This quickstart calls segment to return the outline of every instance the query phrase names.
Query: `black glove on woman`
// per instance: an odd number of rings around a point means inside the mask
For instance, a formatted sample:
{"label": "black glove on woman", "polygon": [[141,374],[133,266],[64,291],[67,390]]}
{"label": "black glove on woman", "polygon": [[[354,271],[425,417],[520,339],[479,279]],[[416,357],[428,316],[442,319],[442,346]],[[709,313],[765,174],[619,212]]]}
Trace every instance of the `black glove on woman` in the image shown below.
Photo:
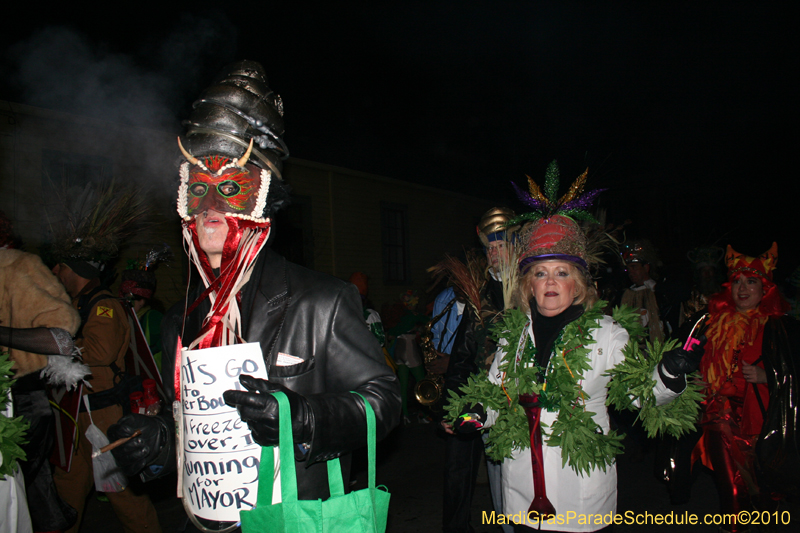
{"label": "black glove on woman", "polygon": [[314,422],[313,413],[304,397],[286,388],[281,385],[247,375],[240,375],[240,382],[248,391],[227,390],[223,394],[223,398],[229,406],[236,407],[242,420],[248,424],[254,440],[262,446],[274,446],[279,444],[279,406],[277,401],[270,393],[279,391],[285,393],[289,401],[291,410],[293,441],[297,443],[309,443],[313,435]]}
{"label": "black glove on woman", "polygon": [[698,340],[699,342],[695,344],[687,351],[682,348],[678,348],[670,351],[663,354],[661,364],[666,372],[671,375],[676,377],[682,374],[689,374],[695,371],[699,366],[704,353],[704,347],[708,339],[703,335]]}
{"label": "black glove on woman", "polygon": [[704,335],[701,335],[697,342],[688,351],[682,348],[678,348],[664,353],[658,367],[659,375],[666,386],[671,390],[675,392],[682,392],[685,387],[685,375],[694,372],[699,366],[704,353],[704,349],[707,339]]}

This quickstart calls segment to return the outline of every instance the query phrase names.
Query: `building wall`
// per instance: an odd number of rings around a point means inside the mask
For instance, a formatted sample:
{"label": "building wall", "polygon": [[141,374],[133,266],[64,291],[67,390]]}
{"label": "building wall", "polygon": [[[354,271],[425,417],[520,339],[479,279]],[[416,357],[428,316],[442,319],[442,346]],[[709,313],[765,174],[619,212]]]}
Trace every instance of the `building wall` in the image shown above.
{"label": "building wall", "polygon": [[[478,245],[475,229],[478,219],[491,205],[489,201],[435,188],[298,159],[292,157],[286,165],[285,174],[294,194],[311,197],[313,208],[314,269],[348,280],[352,272],[361,271],[370,279],[370,298],[377,307],[393,302],[408,289],[417,289],[423,294],[431,283],[426,269],[439,261],[445,253],[457,255],[466,247]],[[407,206],[410,275],[407,283],[389,285],[384,282],[381,223],[381,202]]]}
{"label": "building wall", "polygon": [[[355,271],[362,271],[370,277],[370,297],[377,308],[395,301],[406,289],[419,289],[423,294],[430,284],[426,269],[442,258],[445,253],[459,254],[462,248],[477,245],[474,228],[479,216],[491,206],[488,201],[453,192],[290,157],[283,172],[296,200],[290,223],[282,214],[275,222],[276,249],[283,252],[280,237],[292,244],[291,254],[298,254],[306,266],[346,280]],[[175,138],[177,133],[144,129],[0,100],[0,207],[12,220],[26,250],[37,252],[46,237],[48,219],[59,202],[47,185],[46,154],[56,152],[80,158],[103,167],[103,175],[141,184],[153,211],[148,227],[124,243],[117,269],[123,268],[127,259],[142,257],[151,246],[166,243],[173,249],[175,260],[157,270],[159,287],[157,295],[167,307],[184,296],[188,266],[182,246],[179,220],[175,211],[179,154]],[[407,207],[409,279],[403,284],[385,284],[383,272],[381,218],[382,201]],[[305,240],[305,246],[295,247],[297,240]]]}
{"label": "building wall", "polygon": [[152,246],[167,243],[176,255],[175,261],[156,270],[158,285],[157,297],[167,305],[181,297],[186,269],[181,243],[180,228],[174,208],[172,183],[178,157],[175,136],[168,132],[145,129],[0,100],[0,207],[13,222],[15,234],[21,239],[23,250],[39,253],[51,226],[62,223],[59,215],[62,191],[58,183],[54,186],[46,162],[48,154],[56,153],[103,167],[103,176],[118,178],[122,183],[134,182],[142,186],[142,193],[153,208],[144,228],[121,244],[121,258],[116,265],[118,270],[124,268],[128,259],[141,259]]}

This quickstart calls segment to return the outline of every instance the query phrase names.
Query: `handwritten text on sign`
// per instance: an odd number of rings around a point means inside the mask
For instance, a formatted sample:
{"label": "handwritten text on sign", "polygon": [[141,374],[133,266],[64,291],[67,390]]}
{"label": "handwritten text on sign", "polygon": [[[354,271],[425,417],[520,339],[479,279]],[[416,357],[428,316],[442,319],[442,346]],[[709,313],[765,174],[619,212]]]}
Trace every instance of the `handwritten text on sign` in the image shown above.
{"label": "handwritten text on sign", "polygon": [[259,342],[181,352],[181,396],[183,407],[183,419],[182,436],[184,456],[183,469],[183,496],[196,516],[209,520],[228,522],[239,522],[239,511],[254,508],[256,501],[261,447],[253,441],[247,424],[242,422],[236,409],[224,404],[223,393],[227,390],[244,390],[239,381],[239,375],[246,374],[267,380],[267,374]]}

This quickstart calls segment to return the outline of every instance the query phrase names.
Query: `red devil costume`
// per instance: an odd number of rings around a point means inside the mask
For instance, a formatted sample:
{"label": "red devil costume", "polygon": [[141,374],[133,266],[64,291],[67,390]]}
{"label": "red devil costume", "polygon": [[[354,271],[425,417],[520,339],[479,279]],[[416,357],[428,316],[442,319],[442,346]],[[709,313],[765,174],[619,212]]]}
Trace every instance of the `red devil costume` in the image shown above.
{"label": "red devil costume", "polygon": [[[735,513],[754,509],[773,511],[776,506],[756,475],[756,445],[766,420],[779,413],[784,423],[765,441],[793,439],[796,413],[789,413],[786,400],[796,394],[787,333],[781,318],[788,309],[788,304],[780,295],[772,277],[777,261],[777,246],[774,242],[772,248],[757,258],[737,253],[729,245],[725,258],[728,269],[728,281],[721,292],[712,297],[709,307],[711,315],[705,356],[701,365],[703,380],[707,385],[701,424],[703,432],[693,456],[714,471],[723,513]],[[747,525],[731,524],[730,532],[746,531]]]}

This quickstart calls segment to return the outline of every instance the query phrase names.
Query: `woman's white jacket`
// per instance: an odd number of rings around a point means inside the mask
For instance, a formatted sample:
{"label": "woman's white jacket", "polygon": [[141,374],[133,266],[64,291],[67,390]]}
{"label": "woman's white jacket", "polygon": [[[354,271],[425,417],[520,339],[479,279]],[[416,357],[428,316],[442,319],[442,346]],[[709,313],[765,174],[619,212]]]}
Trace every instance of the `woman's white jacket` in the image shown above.
{"label": "woman's white jacket", "polygon": [[[556,419],[557,413],[542,410],[541,420],[545,433],[543,451],[546,493],[557,512],[556,518],[543,522],[541,529],[560,531],[594,531],[606,526],[617,509],[617,474],[615,465],[609,466],[605,472],[596,468],[588,475],[578,475],[568,465],[562,466],[561,448],[546,445],[549,428]],[[607,395],[606,386],[610,379],[606,373],[624,359],[622,351],[629,339],[628,332],[608,316],[603,316],[593,334],[594,344],[587,347],[592,349],[589,355],[591,368],[585,372],[581,382],[586,398],[585,410],[594,413],[593,418],[606,435],[610,431],[609,416],[605,403]],[[520,519],[525,520],[529,527],[538,528],[538,522],[527,520],[528,509],[534,496],[530,449],[514,450],[513,457],[504,461],[501,466],[504,513],[507,522],[519,523]],[[654,391],[659,405],[669,402],[678,395],[666,388],[655,371],[656,386]],[[489,373],[489,380],[500,385],[501,377],[498,367],[507,347],[500,347]],[[487,414],[487,428],[496,420],[497,413],[490,410]],[[528,334],[533,340],[533,332],[529,325]]]}

